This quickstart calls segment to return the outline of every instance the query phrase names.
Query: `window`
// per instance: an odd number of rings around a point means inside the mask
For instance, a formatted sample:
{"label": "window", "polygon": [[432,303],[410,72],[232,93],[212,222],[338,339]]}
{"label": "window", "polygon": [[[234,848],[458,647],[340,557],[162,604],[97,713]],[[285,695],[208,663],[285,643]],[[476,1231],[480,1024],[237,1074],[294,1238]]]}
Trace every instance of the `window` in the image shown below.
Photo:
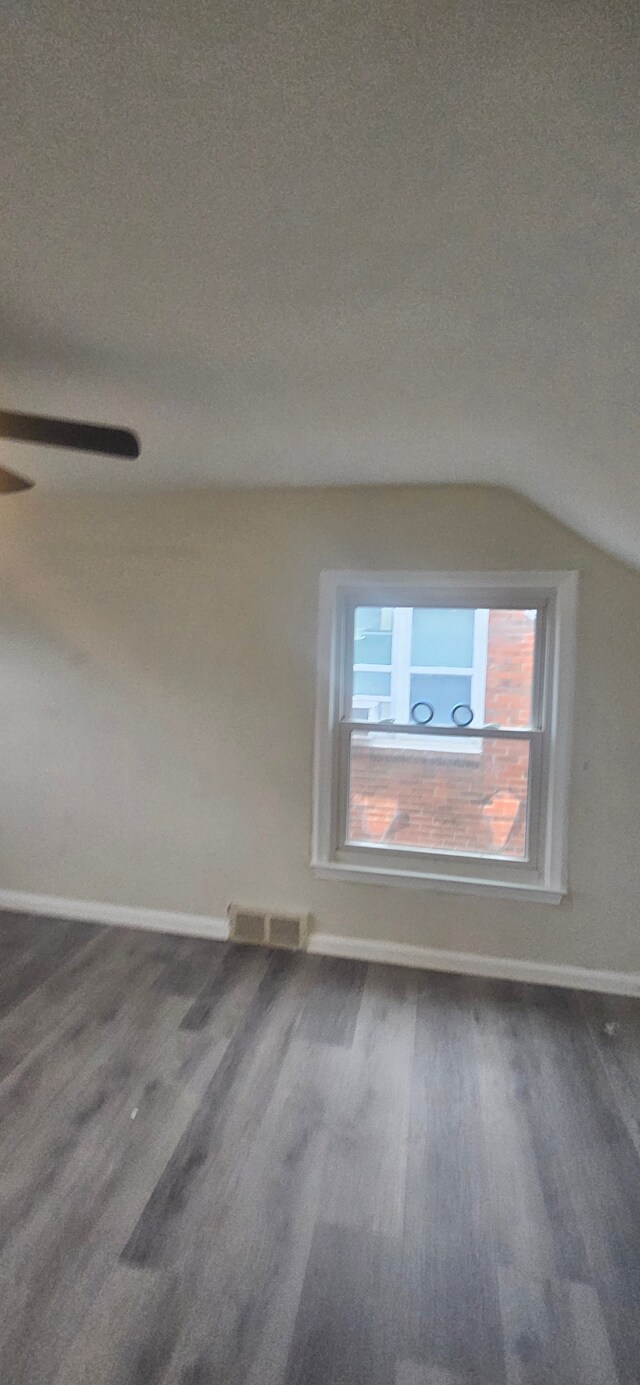
{"label": "window", "polygon": [[391,883],[434,883],[443,888],[510,890],[557,902],[566,891],[564,856],[576,576],[570,573],[478,574],[368,574],[324,573],[322,578],[316,747],[313,863],[319,873]]}

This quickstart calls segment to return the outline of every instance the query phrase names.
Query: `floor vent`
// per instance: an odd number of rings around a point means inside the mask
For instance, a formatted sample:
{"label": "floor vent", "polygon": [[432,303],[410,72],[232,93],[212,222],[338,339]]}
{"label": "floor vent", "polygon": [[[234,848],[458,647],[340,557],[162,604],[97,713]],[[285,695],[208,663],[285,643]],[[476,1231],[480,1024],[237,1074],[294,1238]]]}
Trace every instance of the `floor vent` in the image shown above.
{"label": "floor vent", "polygon": [[235,941],[251,944],[263,944],[266,940],[266,915],[261,912],[241,908],[232,904],[229,908],[230,938]]}
{"label": "floor vent", "polygon": [[230,939],[236,942],[254,945],[262,945],[293,950],[306,948],[308,935],[308,916],[266,912],[245,908],[238,905],[229,905]]}

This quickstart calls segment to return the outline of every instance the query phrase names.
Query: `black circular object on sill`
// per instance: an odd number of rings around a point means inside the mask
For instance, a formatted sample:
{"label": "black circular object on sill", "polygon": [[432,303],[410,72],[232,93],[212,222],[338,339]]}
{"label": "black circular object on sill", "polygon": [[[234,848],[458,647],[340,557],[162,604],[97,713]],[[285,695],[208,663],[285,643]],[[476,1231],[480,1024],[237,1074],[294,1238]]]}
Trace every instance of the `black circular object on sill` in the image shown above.
{"label": "black circular object on sill", "polygon": [[[454,724],[459,727],[464,728],[468,727],[472,722],[474,718],[474,713],[470,705],[461,703],[456,705],[451,712],[451,718]],[[462,713],[464,717],[458,715]]]}
{"label": "black circular object on sill", "polygon": [[[417,725],[426,726],[432,721],[435,714],[435,709],[428,701],[417,701],[411,708],[411,715],[412,719]],[[419,708],[426,708],[428,713],[426,717],[420,719],[416,714]]]}

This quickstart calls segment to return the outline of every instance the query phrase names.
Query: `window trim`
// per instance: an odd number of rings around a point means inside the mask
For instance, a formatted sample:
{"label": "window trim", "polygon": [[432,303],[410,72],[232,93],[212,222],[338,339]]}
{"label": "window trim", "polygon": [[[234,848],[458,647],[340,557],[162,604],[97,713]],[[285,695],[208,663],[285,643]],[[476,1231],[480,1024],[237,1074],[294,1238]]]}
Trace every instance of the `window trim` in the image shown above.
{"label": "window trim", "polygon": [[[569,784],[578,573],[565,571],[471,572],[326,571],[321,574],[314,771],[313,827],[311,865],[318,877],[481,893],[558,903],[567,893],[567,808]],[[341,743],[346,732],[345,711],[350,706],[352,657],[350,622],[355,605],[429,605],[532,609],[542,612],[532,699],[540,711],[539,736],[532,716],[532,729],[526,732],[535,760],[532,772],[540,777],[529,827],[535,859],[477,856],[376,845],[341,845],[346,801]],[[470,740],[492,735],[491,728],[473,726],[465,733]],[[400,740],[420,732],[419,728],[404,728],[388,737]],[[429,730],[453,741],[449,728]],[[523,728],[510,728],[510,739]],[[367,723],[357,723],[360,733]]]}

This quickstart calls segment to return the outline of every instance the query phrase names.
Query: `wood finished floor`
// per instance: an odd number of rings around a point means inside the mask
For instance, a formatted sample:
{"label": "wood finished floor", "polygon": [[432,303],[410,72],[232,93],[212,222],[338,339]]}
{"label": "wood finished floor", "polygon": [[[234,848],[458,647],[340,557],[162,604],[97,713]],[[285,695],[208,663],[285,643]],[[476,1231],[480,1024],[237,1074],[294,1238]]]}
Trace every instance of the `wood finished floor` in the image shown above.
{"label": "wood finished floor", "polygon": [[639,1002],[295,955],[0,914],[0,1380],[3,1385],[556,1385],[636,1385],[640,1379],[640,1006]]}

